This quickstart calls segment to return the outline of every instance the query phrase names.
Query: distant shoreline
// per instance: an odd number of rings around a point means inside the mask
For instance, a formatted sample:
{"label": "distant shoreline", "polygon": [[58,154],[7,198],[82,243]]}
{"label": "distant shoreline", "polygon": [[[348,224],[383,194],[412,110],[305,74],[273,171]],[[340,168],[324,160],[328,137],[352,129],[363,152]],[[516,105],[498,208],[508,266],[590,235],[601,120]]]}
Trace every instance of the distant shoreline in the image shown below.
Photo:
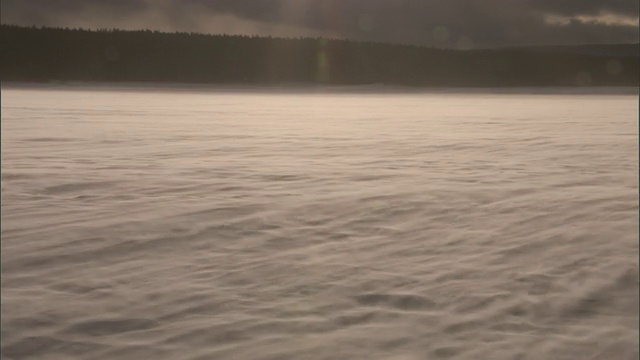
{"label": "distant shoreline", "polygon": [[1,81],[1,89],[44,89],[74,91],[120,91],[201,92],[217,92],[270,93],[321,94],[392,94],[396,93],[419,94],[448,94],[498,94],[583,95],[639,95],[640,89],[636,86],[610,86],[568,87],[549,86],[539,87],[421,87],[378,84],[364,85],[330,85],[308,84],[216,84],[164,82],[123,82],[89,81],[26,82],[21,81]]}
{"label": "distant shoreline", "polygon": [[344,91],[393,91],[416,92],[433,91],[442,92],[446,89],[470,89],[476,93],[480,89],[535,89],[586,87],[638,87],[640,58],[631,53],[632,45],[595,47],[515,48],[496,50],[449,50],[401,45],[306,38],[300,39],[258,38],[221,35],[213,36],[181,33],[167,34],[148,31],[92,31],[50,28],[41,29],[2,25],[0,35],[3,51],[0,61],[0,73],[5,81],[54,83],[89,82],[127,84],[189,84],[188,88],[201,87],[234,88],[305,89],[330,89]]}

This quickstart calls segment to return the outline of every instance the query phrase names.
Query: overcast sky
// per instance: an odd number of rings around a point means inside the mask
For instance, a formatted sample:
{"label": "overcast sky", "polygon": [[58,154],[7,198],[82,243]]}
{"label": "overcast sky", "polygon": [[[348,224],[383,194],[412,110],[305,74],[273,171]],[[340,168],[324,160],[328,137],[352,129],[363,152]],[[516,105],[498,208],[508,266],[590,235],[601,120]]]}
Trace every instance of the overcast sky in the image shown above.
{"label": "overcast sky", "polygon": [[319,36],[443,47],[466,48],[493,47],[516,45],[553,45],[639,42],[639,0],[2,0],[1,20],[3,24],[36,25],[91,28],[149,29],[167,31],[191,31],[209,33],[248,34],[294,37]]}

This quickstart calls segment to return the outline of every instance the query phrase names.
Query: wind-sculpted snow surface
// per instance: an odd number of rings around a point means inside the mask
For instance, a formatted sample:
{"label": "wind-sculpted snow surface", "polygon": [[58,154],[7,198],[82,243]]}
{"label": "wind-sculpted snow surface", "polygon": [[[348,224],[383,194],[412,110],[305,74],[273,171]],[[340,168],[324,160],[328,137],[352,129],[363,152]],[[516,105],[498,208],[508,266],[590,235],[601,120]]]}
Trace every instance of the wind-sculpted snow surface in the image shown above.
{"label": "wind-sculpted snow surface", "polygon": [[108,90],[4,87],[2,99],[2,359],[619,359],[638,359],[638,104],[636,95],[443,93],[269,93],[232,91]]}

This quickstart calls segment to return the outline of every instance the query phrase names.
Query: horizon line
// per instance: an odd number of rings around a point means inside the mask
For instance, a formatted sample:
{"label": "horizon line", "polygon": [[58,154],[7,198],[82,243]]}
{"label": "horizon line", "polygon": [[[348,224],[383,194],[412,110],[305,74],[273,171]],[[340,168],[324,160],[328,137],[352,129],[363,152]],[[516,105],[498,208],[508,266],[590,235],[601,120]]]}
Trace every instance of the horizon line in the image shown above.
{"label": "horizon line", "polygon": [[155,34],[170,35],[184,35],[199,36],[222,37],[231,37],[284,40],[302,40],[331,41],[352,43],[375,44],[394,46],[402,46],[447,51],[474,51],[517,49],[528,48],[563,47],[615,46],[627,46],[635,45],[640,46],[640,42],[620,43],[595,43],[555,45],[535,44],[512,45],[488,47],[482,47],[467,49],[446,48],[406,43],[398,43],[369,40],[359,40],[343,38],[334,38],[321,36],[315,37],[304,37],[306,36],[290,37],[276,36],[252,34],[253,35],[239,34],[217,33],[208,33],[188,31],[173,31],[146,29],[97,28],[68,27],[40,25],[25,25],[0,23],[0,27],[15,27],[19,28],[43,30],[47,29],[69,31],[104,32],[150,32]]}

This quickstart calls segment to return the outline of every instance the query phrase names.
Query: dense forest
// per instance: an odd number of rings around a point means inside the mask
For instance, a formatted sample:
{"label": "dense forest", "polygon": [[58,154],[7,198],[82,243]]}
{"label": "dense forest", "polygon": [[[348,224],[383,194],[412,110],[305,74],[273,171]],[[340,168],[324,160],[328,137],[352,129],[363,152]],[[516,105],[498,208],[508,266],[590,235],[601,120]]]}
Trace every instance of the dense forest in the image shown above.
{"label": "dense forest", "polygon": [[639,57],[626,54],[588,54],[576,52],[562,52],[557,49],[529,51],[525,48],[458,51],[411,46],[324,39],[292,39],[183,33],[162,33],[154,31],[90,30],[25,27],[2,25],[0,33],[0,75],[3,81],[102,81],[255,84],[379,84],[439,87],[552,86],[639,86]]}

